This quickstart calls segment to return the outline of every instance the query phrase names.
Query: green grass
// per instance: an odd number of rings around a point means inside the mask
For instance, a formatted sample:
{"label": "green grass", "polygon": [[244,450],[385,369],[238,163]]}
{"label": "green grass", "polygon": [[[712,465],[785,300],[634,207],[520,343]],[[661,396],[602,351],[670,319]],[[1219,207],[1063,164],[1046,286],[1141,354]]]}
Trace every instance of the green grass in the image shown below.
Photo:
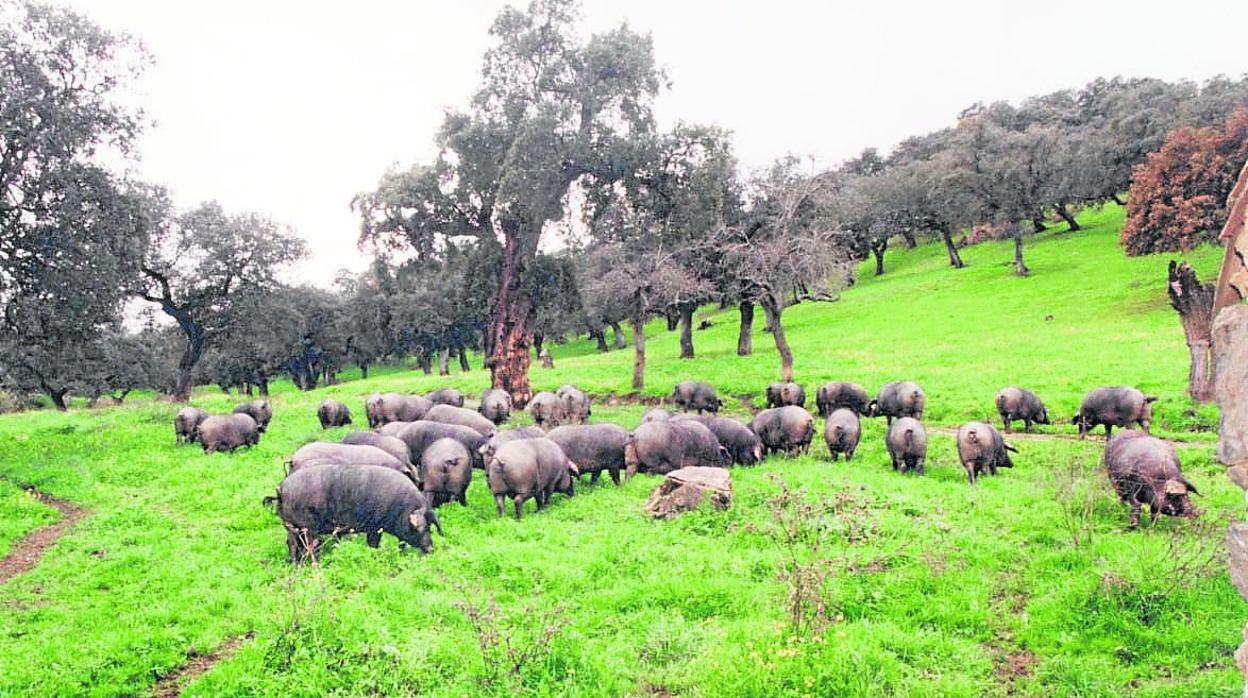
{"label": "green grass", "polygon": [[[1233,658],[1246,610],[1214,556],[1227,517],[1242,515],[1242,497],[1213,460],[1211,407],[1194,408],[1185,398],[1186,352],[1177,318],[1164,299],[1165,259],[1125,259],[1113,240],[1122,214],[1112,209],[1082,215],[1087,231],[1041,235],[1027,245],[1032,278],[1012,277],[1007,243],[965,249],[967,270],[947,270],[939,248],[891,252],[884,277],[865,276],[835,304],[801,304],[784,313],[800,378],[809,388],[833,378],[857,380],[872,390],[889,379],[918,379],[929,393],[930,456],[926,478],[897,476],[887,465],[880,423],[868,423],[856,461],[831,465],[818,442],[811,455],[733,471],[734,505],[726,512],[700,511],[669,522],[652,522],[641,512],[655,479],[583,487],[541,514],[498,520],[483,482],[473,481],[467,509],[450,504],[440,512],[447,535],[428,557],[400,550],[392,537],[374,551],[355,538],[330,545],[320,567],[290,567],[281,524],[260,502],[281,478],[283,459],[303,442],[338,437],[350,428],[320,431],[314,408],[327,395],[362,410],[362,396],[375,390],[425,390],[447,383],[478,394],[487,381],[483,370],[439,378],[391,368],[304,395],[279,382],[271,431],[255,449],[209,457],[174,445],[171,420],[177,405],[146,397],[121,408],[16,414],[0,418],[0,547],[57,516],[17,488],[29,485],[83,505],[92,512],[31,571],[0,586],[0,696],[144,695],[160,677],[252,630],[256,637],[189,686],[183,695],[423,695],[720,696],[828,695],[1239,696]],[[1070,433],[1069,416],[1086,390],[1100,384],[1134,384],[1158,396],[1158,431],[1194,442],[1180,450],[1186,474],[1201,488],[1204,516],[1132,531],[1100,468],[1098,441],[1019,439],[1018,467],[969,487],[944,428],[990,415],[992,395],[1008,382],[1034,388],[1064,422],[1044,430]],[[757,334],[755,357],[735,357],[735,313],[706,310],[716,325],[695,335],[698,359],[679,362],[677,337],[651,324],[646,394],[663,395],[680,378],[695,376],[756,403],[779,367],[769,335]],[[804,525],[825,537],[829,626],[821,634],[795,631],[786,620],[787,585],[776,577],[783,550],[767,503],[779,490],[776,478],[830,504]],[[609,395],[630,393],[631,351],[599,354],[579,340],[553,349],[558,369],[532,369],[538,390],[574,380],[597,396],[594,418],[635,426],[641,406],[611,403]],[[503,648],[481,643],[465,607],[485,608],[478,625],[524,650],[549,626],[559,632],[510,676]],[[223,412],[237,400],[205,388],[193,402]],[[1216,267],[1215,251],[1201,251],[1192,260],[1205,277]]]}

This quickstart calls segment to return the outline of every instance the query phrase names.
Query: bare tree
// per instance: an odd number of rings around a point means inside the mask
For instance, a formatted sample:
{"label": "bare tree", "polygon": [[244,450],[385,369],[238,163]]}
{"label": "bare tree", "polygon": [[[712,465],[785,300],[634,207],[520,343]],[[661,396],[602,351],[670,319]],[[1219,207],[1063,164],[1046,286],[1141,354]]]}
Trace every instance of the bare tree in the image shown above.
{"label": "bare tree", "polygon": [[838,300],[839,292],[852,280],[853,260],[830,214],[826,179],[800,173],[797,158],[790,157],[778,161],[769,171],[753,178],[750,188],[746,218],[742,225],[724,227],[712,241],[723,253],[725,270],[738,286],[738,297],[745,302],[755,302],[762,307],[781,358],[781,379],[787,381],[794,380],[793,354],[784,331],[782,316],[787,299],[825,301]]}

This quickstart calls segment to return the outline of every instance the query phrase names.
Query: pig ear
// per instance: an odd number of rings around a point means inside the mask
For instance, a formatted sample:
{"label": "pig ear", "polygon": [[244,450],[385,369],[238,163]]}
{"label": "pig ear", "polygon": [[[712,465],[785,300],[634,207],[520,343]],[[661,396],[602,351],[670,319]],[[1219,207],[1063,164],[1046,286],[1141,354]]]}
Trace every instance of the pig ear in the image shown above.
{"label": "pig ear", "polygon": [[418,530],[422,530],[426,529],[428,525],[423,511],[414,511],[409,517],[409,522]]}
{"label": "pig ear", "polygon": [[1188,492],[1194,494],[1201,495],[1200,494],[1192,483],[1185,478],[1181,476],[1177,479],[1186,486]]}
{"label": "pig ear", "polygon": [[1008,442],[1003,441],[1004,447],[1006,450],[1014,453],[1018,453],[1017,448]]}
{"label": "pig ear", "polygon": [[1158,397],[1146,397],[1145,400],[1146,403],[1150,403],[1154,402],[1158,400]]}
{"label": "pig ear", "polygon": [[440,524],[440,520],[435,510],[431,509],[428,512],[428,519],[436,529],[439,535],[444,537],[444,534]]}
{"label": "pig ear", "polygon": [[1188,490],[1185,482],[1181,479],[1170,479],[1165,482],[1164,491],[1166,495],[1180,495],[1187,494]]}
{"label": "pig ear", "polygon": [[568,465],[569,470],[572,475],[579,477],[580,473],[579,467],[573,462],[569,460]]}

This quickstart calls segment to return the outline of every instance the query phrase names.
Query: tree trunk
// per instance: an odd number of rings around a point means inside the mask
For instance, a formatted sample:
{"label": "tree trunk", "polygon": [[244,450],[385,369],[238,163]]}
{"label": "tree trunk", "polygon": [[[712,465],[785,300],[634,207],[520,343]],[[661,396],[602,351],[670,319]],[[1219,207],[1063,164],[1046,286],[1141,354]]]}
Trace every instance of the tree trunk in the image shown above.
{"label": "tree trunk", "polygon": [[258,379],[259,395],[266,398],[270,396],[269,387],[269,381],[267,376],[260,376]]}
{"label": "tree trunk", "polygon": [[1115,203],[1120,206],[1126,206],[1126,202],[1121,199],[1117,194],[1113,194],[1110,198]]}
{"label": "tree trunk", "polygon": [[605,328],[600,328],[590,331],[590,337],[596,341],[596,348],[598,352],[603,353],[609,352],[610,348],[606,341],[605,334]]}
{"label": "tree trunk", "polygon": [[695,358],[692,334],[692,327],[693,313],[697,304],[689,303],[683,303],[679,306],[680,338],[680,344],[681,350],[679,359],[690,359]]}
{"label": "tree trunk", "polygon": [[627,340],[619,321],[613,321],[609,323],[612,329],[614,337],[614,349],[625,349],[627,346]]}
{"label": "tree trunk", "polygon": [[492,387],[504,390],[511,395],[514,409],[523,409],[533,397],[528,375],[531,362],[530,344],[531,340],[530,323],[533,308],[531,296],[523,287],[523,275],[528,262],[536,253],[537,235],[527,230],[523,223],[515,221],[504,221],[504,259],[491,332],[494,338],[493,351],[489,363]]}
{"label": "tree trunk", "polygon": [[66,399],[65,399],[69,389],[63,388],[61,389],[49,390],[47,391],[56,409],[63,412],[68,410]]}
{"label": "tree trunk", "polygon": [[664,312],[667,325],[667,331],[671,332],[676,330],[679,324],[680,314],[675,308],[668,307]]}
{"label": "tree trunk", "polygon": [[1014,253],[1016,268],[1016,274],[1021,277],[1025,277],[1029,276],[1030,272],[1024,261],[1023,254],[1023,230],[1021,225],[1016,223],[1013,235],[1014,243]]}
{"label": "tree trunk", "polygon": [[951,231],[944,229],[941,232],[941,237],[947,252],[950,264],[955,268],[964,268],[965,264],[962,260],[952,237]]}
{"label": "tree trunk", "polygon": [[471,367],[467,355],[466,347],[460,346],[458,350],[458,354],[461,371],[466,373],[470,371]]}
{"label": "tree trunk", "polygon": [[782,308],[779,302],[769,293],[763,296],[759,301],[762,306],[768,322],[772,329],[772,334],[779,354],[781,358],[781,380],[787,382],[794,381],[793,354],[787,341],[782,323]]}
{"label": "tree trunk", "polygon": [[1214,304],[1214,284],[1201,284],[1195,272],[1186,262],[1178,263],[1172,260],[1169,264],[1169,274],[1168,293],[1172,306],[1180,315],[1190,356],[1189,384],[1188,391],[1192,399],[1198,402],[1210,402],[1214,396],[1214,387],[1210,352],[1212,341],[1212,324]]}
{"label": "tree trunk", "polygon": [[204,346],[204,340],[202,328],[196,322],[189,328],[184,328],[187,340],[186,346],[179,362],[179,374],[174,397],[175,401],[182,402],[189,402],[192,388],[192,370],[202,355]]}
{"label": "tree trunk", "polygon": [[362,362],[358,362],[358,365],[361,371],[361,379],[368,380],[369,364],[366,360]]}
{"label": "tree trunk", "polygon": [[1038,233],[1042,232],[1048,229],[1040,216],[1032,217],[1032,221],[1034,232]]}
{"label": "tree trunk", "polygon": [[646,360],[644,331],[644,318],[633,318],[631,322],[634,334],[634,362],[632,384],[632,389],[639,392],[644,389],[644,377]]}
{"label": "tree trunk", "polygon": [[1075,218],[1070,212],[1065,204],[1059,204],[1056,208],[1056,213],[1068,225],[1068,229],[1070,232],[1081,230],[1081,227]]}
{"label": "tree trunk", "polygon": [[907,245],[907,249],[915,249],[917,246],[917,240],[914,235],[912,231],[908,230],[904,230],[901,234]]}
{"label": "tree trunk", "polygon": [[740,324],[737,348],[737,356],[752,356],[752,328],[754,317],[754,303],[750,301],[741,301],[739,305],[740,319]]}
{"label": "tree trunk", "polygon": [[540,358],[542,351],[544,340],[544,334],[536,332],[533,335],[532,345],[534,352],[534,354]]}
{"label": "tree trunk", "polygon": [[418,358],[418,366],[425,375],[432,375],[432,357],[430,353],[422,350],[422,352]]}
{"label": "tree trunk", "polygon": [[443,346],[439,351],[438,372],[440,376],[446,376],[450,374],[449,364],[450,358],[450,348],[447,346]]}
{"label": "tree trunk", "polygon": [[888,245],[888,239],[884,238],[880,240],[873,241],[871,245],[871,251],[874,256],[876,263],[875,276],[881,275],[885,272],[884,263],[884,258]]}
{"label": "tree trunk", "polygon": [[114,395],[110,395],[110,397],[117,406],[123,404],[131,389],[128,388],[123,390],[118,394]]}

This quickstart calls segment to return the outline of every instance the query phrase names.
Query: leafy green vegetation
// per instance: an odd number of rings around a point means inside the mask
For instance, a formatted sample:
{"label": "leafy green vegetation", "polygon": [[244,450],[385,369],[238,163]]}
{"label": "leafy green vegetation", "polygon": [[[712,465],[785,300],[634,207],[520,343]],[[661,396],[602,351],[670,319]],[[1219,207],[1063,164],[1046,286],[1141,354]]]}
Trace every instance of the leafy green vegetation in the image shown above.
{"label": "leafy green vegetation", "polygon": [[[901,477],[888,466],[881,421],[868,422],[856,460],[831,464],[818,437],[810,455],[733,471],[735,504],[725,512],[704,510],[667,522],[651,522],[641,510],[657,480],[643,475],[618,488],[605,480],[522,520],[498,519],[482,480],[473,480],[467,508],[447,504],[440,512],[447,535],[423,558],[387,537],[376,551],[355,536],[329,545],[319,566],[290,566],[281,524],[260,502],[283,476],[283,460],[303,442],[339,438],[353,427],[321,431],[314,410],[327,395],[347,402],[361,425],[363,396],[375,390],[425,391],[446,383],[477,394],[487,385],[485,370],[441,378],[393,368],[306,394],[276,383],[272,426],[257,448],[212,456],[173,443],[174,404],[144,396],[123,407],[0,416],[0,512],[8,523],[0,547],[57,516],[18,489],[29,485],[91,511],[31,571],[3,583],[0,599],[0,696],[141,695],[188,662],[252,631],[256,636],[187,686],[183,695],[330,695],[819,696],[832,695],[1239,696],[1233,659],[1246,610],[1227,578],[1219,550],[1226,520],[1241,513],[1242,497],[1213,460],[1213,408],[1193,406],[1184,396],[1188,360],[1177,318],[1164,301],[1165,259],[1126,259],[1116,245],[1120,209],[1082,214],[1085,231],[1045,233],[1028,242],[1032,277],[1013,277],[1009,243],[985,243],[962,250],[968,268],[949,270],[938,246],[890,252],[881,278],[865,274],[833,304],[799,304],[784,313],[798,374],[810,393],[825,379],[853,379],[873,391],[886,379],[917,379],[929,392],[927,477]],[[1158,396],[1156,431],[1180,440],[1185,473],[1200,487],[1202,517],[1131,530],[1100,466],[1101,442],[1074,440],[1069,417],[1088,388],[1129,383]],[[736,357],[736,311],[703,310],[714,326],[695,335],[698,359],[679,361],[677,336],[651,324],[646,397],[660,397],[685,376],[707,380],[757,406],[780,364],[760,326],[753,357]],[[1056,438],[1017,437],[1017,467],[970,487],[956,459],[951,430],[964,419],[992,417],[992,395],[1006,383],[1030,387],[1046,400],[1059,423],[1042,429]],[[533,369],[535,389],[574,381],[597,396],[593,419],[636,425],[642,406],[610,397],[629,393],[631,351],[597,354],[589,341],[553,347],[557,369]],[[777,576],[785,560],[819,567],[823,586],[821,623],[793,623],[790,582]],[[790,491],[797,545],[785,547],[774,505],[782,484]],[[193,403],[224,412],[238,400],[214,389],[197,390]],[[1216,251],[1203,249],[1191,258],[1204,277],[1216,269]]]}

